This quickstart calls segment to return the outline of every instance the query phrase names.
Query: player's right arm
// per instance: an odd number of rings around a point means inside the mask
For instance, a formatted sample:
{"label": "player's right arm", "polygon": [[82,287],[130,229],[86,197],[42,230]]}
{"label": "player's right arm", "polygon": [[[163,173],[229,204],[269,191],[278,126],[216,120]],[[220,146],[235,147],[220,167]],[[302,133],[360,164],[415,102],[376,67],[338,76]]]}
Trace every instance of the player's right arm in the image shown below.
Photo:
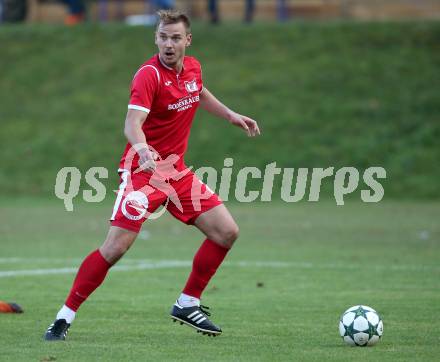
{"label": "player's right arm", "polygon": [[156,166],[154,161],[158,156],[153,154],[148,147],[146,137],[142,127],[148,116],[159,86],[160,76],[157,68],[152,65],[147,64],[140,68],[136,73],[133,78],[130,95],[130,101],[128,106],[128,110],[125,122],[124,133],[128,141],[135,149],[139,156],[139,169],[134,173],[144,170],[153,172]]}
{"label": "player's right arm", "polygon": [[125,122],[124,133],[129,143],[136,148],[136,150],[139,156],[139,161],[140,169],[148,172],[154,171],[155,167],[156,167],[155,162],[156,156],[149,149],[146,139],[145,135],[142,129],[142,126],[148,116],[147,112],[134,109],[128,109],[128,110]]}

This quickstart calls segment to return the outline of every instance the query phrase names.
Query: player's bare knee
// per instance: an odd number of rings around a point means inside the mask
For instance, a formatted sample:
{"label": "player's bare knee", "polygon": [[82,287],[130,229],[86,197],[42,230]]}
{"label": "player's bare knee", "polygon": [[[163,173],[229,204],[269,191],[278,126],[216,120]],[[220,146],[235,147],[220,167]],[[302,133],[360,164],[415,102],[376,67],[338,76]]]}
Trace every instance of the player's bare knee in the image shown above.
{"label": "player's bare knee", "polygon": [[238,225],[235,224],[229,228],[227,232],[227,237],[226,239],[231,248],[232,246],[238,238],[239,234],[239,229]]}
{"label": "player's bare knee", "polygon": [[132,237],[124,237],[124,235],[119,235],[118,237],[113,235],[109,235],[100,249],[102,255],[109,263],[113,264],[117,262],[126,252],[130,247],[134,241]]}
{"label": "player's bare knee", "polygon": [[123,256],[128,249],[129,248],[126,244],[122,243],[114,242],[116,243],[108,244],[104,244],[100,249],[101,253],[103,256],[109,263],[114,264]]}
{"label": "player's bare knee", "polygon": [[115,249],[114,250],[115,256],[117,256],[121,257],[126,253],[130,246],[131,245],[129,245],[123,241],[121,241],[115,245]]}
{"label": "player's bare knee", "polygon": [[233,224],[221,230],[218,237],[218,243],[228,248],[231,248],[237,239],[239,234],[239,229],[237,225]]}

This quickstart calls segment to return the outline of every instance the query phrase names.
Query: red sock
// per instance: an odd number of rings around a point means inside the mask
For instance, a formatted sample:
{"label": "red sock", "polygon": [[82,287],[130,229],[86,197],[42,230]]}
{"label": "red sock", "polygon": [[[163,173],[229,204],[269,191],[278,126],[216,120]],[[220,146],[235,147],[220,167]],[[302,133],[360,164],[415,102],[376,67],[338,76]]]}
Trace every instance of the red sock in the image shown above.
{"label": "red sock", "polygon": [[80,306],[89,296],[104,280],[108,270],[112,265],[106,261],[99,250],[95,250],[85,258],[78,271],[69,295],[65,303],[66,306],[75,311],[77,311]]}
{"label": "red sock", "polygon": [[183,293],[199,299],[203,291],[214,274],[224,259],[229,250],[210,240],[206,239],[194,256],[192,270],[185,287]]}

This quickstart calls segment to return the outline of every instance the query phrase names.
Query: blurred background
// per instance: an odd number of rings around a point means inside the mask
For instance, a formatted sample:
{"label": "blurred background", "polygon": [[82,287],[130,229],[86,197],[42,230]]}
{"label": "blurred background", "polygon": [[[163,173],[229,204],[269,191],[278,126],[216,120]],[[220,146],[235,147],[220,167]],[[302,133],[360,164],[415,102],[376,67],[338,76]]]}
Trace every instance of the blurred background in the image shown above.
{"label": "blurred background", "polygon": [[66,15],[77,15],[77,21],[120,21],[134,15],[151,15],[159,8],[176,8],[183,9],[192,17],[196,19],[209,19],[214,22],[224,19],[265,20],[285,20],[293,18],[324,19],[335,19],[339,18],[365,20],[392,19],[434,19],[439,17],[440,11],[439,1],[435,0],[2,0],[3,21],[55,22],[62,22],[65,18],[69,23],[74,22],[73,16],[66,19]]}

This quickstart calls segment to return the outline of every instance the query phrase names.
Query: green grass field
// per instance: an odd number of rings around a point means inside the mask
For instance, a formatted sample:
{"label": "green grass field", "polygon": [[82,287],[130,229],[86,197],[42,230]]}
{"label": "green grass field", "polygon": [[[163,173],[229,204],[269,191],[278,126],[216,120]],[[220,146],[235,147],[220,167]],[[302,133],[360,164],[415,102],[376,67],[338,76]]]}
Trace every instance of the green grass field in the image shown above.
{"label": "green grass field", "polygon": [[[105,234],[112,203],[78,205],[73,213],[65,212],[61,201],[24,199],[12,203],[5,200],[0,203],[0,251],[0,299],[17,301],[26,309],[23,315],[0,315],[0,361],[85,361],[108,360],[131,361],[203,360],[244,361],[252,360],[339,361],[436,361],[440,353],[440,292],[440,250],[439,203],[385,201],[379,204],[350,203],[340,208],[329,202],[288,204],[280,203],[246,205],[230,204],[230,209],[241,227],[241,235],[234,249],[204,294],[203,302],[213,309],[213,319],[225,330],[221,337],[214,339],[197,334],[192,329],[171,323],[168,313],[188,274],[192,257],[202,238],[198,231],[177,222],[168,215],[145,225],[141,236],[119,265],[125,268],[110,271],[105,283],[82,307],[65,343],[47,343],[42,340],[43,332],[64,300],[74,275],[68,270],[48,274],[48,269],[75,268],[85,254],[97,247]],[[347,307],[360,303],[374,307],[383,317],[385,327],[383,340],[373,348],[354,348],[346,346],[339,337],[337,326],[339,316]],[[23,275],[7,276],[6,271],[27,271]]]}

